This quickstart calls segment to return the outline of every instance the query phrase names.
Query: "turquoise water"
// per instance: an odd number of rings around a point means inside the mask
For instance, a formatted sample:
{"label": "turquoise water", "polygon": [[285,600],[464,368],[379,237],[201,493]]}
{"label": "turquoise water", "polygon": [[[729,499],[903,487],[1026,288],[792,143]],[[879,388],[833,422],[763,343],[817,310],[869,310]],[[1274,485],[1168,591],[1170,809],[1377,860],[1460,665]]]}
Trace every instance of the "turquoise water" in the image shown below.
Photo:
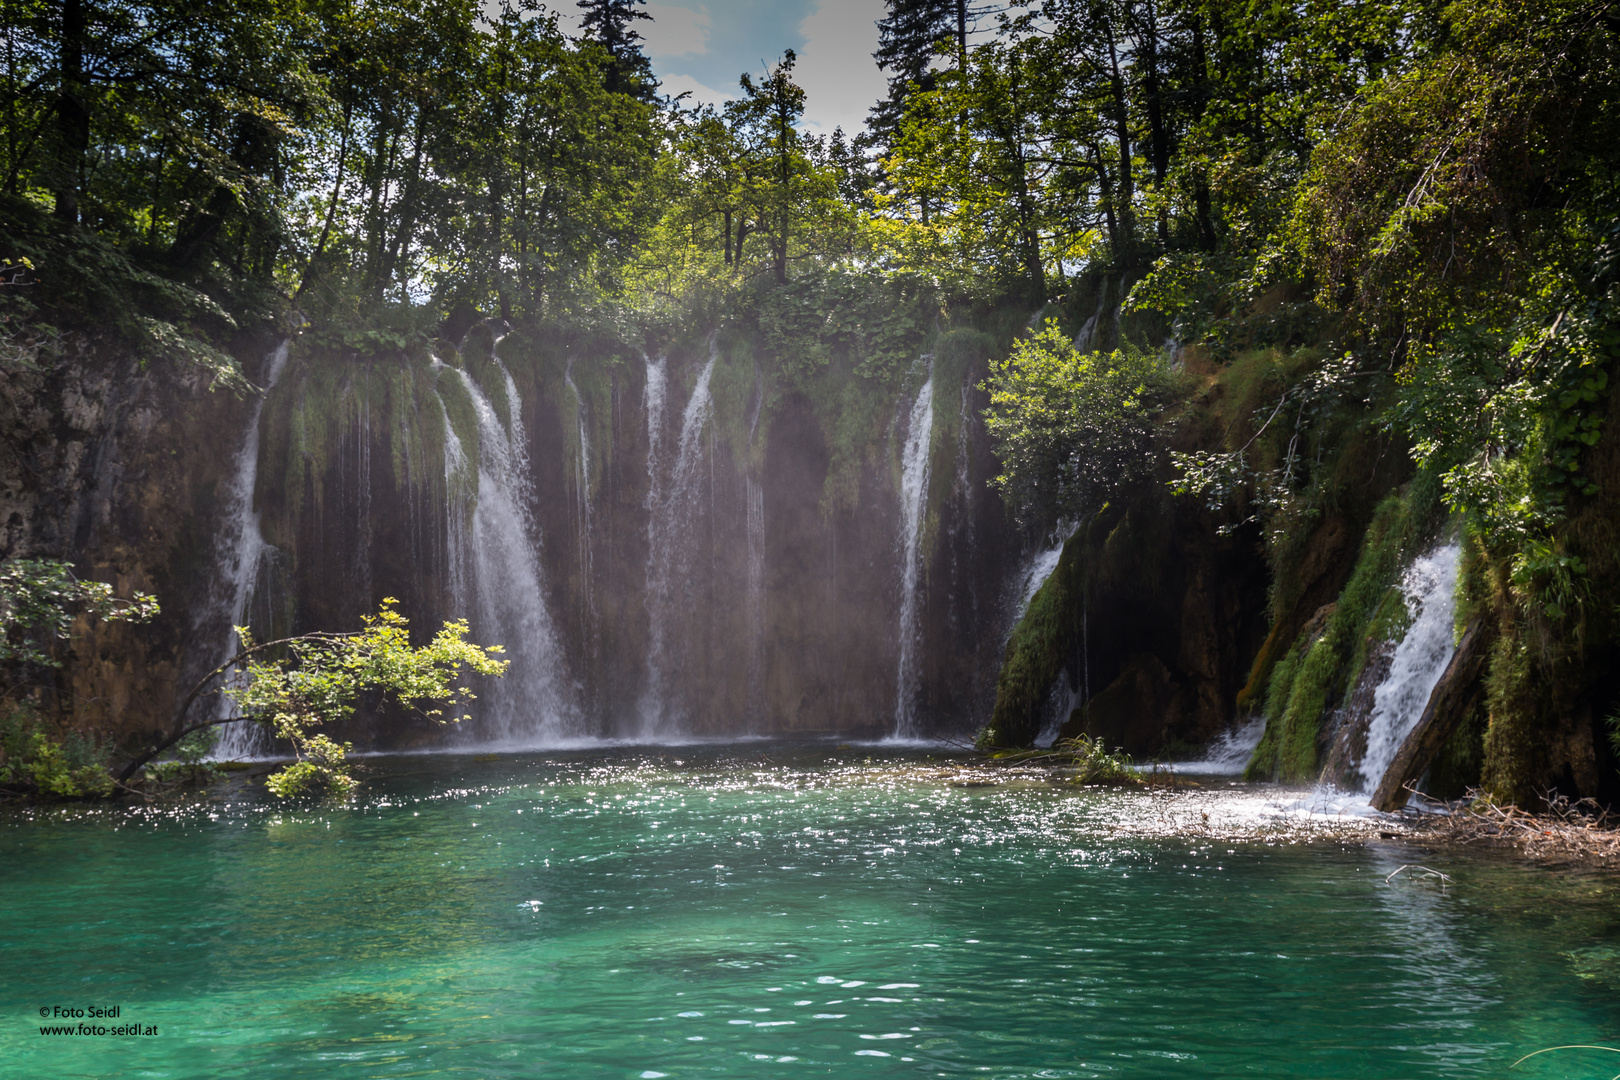
{"label": "turquoise water", "polygon": [[[1358,1077],[1613,1076],[1620,1056],[1560,1051],[1507,1070],[1520,1054],[1562,1043],[1609,1043],[1620,1035],[1620,921],[1613,877],[1560,874],[1382,839],[1368,822],[1301,821],[1276,812],[1277,792],[1208,779],[1204,790],[1173,795],[1073,789],[1033,777],[1007,780],[903,752],[763,745],[515,756],[373,759],[364,794],[345,808],[289,810],[251,791],[171,806],[13,811],[0,818],[1,1077],[1004,1077],[1181,1076]],[[68,1022],[157,1028],[153,1036],[41,1036],[40,1008],[119,1006],[120,1019]],[[1447,872],[1452,883],[1386,876],[1413,861]]]}

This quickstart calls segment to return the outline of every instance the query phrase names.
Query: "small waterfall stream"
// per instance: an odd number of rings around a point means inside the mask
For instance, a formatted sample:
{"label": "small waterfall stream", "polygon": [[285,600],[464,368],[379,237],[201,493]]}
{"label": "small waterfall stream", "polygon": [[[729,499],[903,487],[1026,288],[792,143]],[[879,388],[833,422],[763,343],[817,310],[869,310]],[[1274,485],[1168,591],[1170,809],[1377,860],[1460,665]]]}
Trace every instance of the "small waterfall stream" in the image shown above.
{"label": "small waterfall stream", "polygon": [[902,459],[901,508],[900,526],[902,585],[899,630],[900,651],[897,675],[896,738],[914,738],[918,734],[914,708],[921,635],[917,591],[921,567],[921,535],[925,517],[932,427],[933,383],[932,359],[928,357],[928,376],[919,390],[910,412]]}
{"label": "small waterfall stream", "polygon": [[565,370],[565,384],[574,399],[578,446],[578,459],[576,473],[576,518],[578,534],[577,543],[579,554],[580,590],[588,613],[593,608],[591,543],[592,537],[590,475],[590,446],[586,410],[583,398],[572,376],[573,360],[570,359]]}
{"label": "small waterfall stream", "polygon": [[[451,614],[458,617],[466,614],[468,606],[466,539],[470,531],[466,513],[469,500],[469,467],[465,451],[441,399],[440,406],[444,411],[445,444],[444,449],[444,485],[445,497],[444,518],[446,529],[446,590],[451,606]],[[435,369],[448,369],[446,365],[434,357]]]}
{"label": "small waterfall stream", "polygon": [[649,615],[646,685],[639,710],[643,736],[675,734],[682,720],[678,705],[671,711],[672,677],[684,660],[684,651],[670,633],[685,611],[698,516],[708,507],[700,491],[706,478],[712,493],[713,480],[698,468],[704,447],[703,436],[713,408],[709,385],[719,353],[717,345],[711,338],[709,358],[700,373],[684,411],[674,459],[665,478],[661,464],[663,406],[667,389],[667,372],[664,359],[648,363],[647,412],[649,431],[649,536],[646,601]]}
{"label": "small waterfall stream", "polygon": [[1378,784],[1405,739],[1417,723],[1454,652],[1455,597],[1461,546],[1454,540],[1415,560],[1404,575],[1401,587],[1413,621],[1394,652],[1389,673],[1376,689],[1372,714],[1367,731],[1367,748],[1359,766],[1363,792],[1370,792]]}
{"label": "small waterfall stream", "polygon": [[747,587],[749,650],[749,690],[754,701],[758,702],[763,691],[764,677],[764,645],[766,634],[765,599],[765,525],[764,488],[760,480],[750,474],[746,477]]}
{"label": "small waterfall stream", "polygon": [[[261,418],[266,399],[286,368],[291,339],[283,339],[267,359],[263,392],[254,403],[245,436],[235,458],[232,478],[225,502],[224,526],[216,537],[214,583],[209,593],[210,601],[199,620],[200,631],[222,634],[223,640],[214,664],[224,663],[239,650],[234,626],[247,624],[248,609],[266,563],[276,552],[262,537],[260,514],[254,504],[261,436]],[[268,739],[256,724],[239,723],[222,725],[213,757],[218,760],[239,759],[268,751]],[[237,715],[232,701],[224,696],[218,698],[216,717]]]}
{"label": "small waterfall stream", "polygon": [[[474,640],[505,646],[511,666],[506,676],[487,685],[478,722],[480,741],[510,744],[543,744],[574,734],[569,728],[574,715],[567,691],[561,646],[548,612],[535,527],[529,513],[533,498],[521,413],[523,404],[509,372],[493,353],[490,361],[503,378],[510,416],[510,431],[484,391],[466,370],[456,369],[475,406],[479,430],[478,492],[470,530],[475,599]],[[447,473],[452,467],[450,441],[447,437]]]}

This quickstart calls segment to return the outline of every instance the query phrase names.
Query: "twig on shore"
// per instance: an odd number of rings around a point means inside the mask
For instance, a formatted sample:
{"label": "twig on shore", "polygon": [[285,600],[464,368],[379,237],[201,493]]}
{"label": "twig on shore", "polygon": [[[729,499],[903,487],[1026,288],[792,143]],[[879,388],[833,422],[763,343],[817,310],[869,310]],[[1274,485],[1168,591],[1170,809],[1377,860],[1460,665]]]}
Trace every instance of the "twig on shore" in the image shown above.
{"label": "twig on shore", "polygon": [[1565,862],[1574,861],[1603,865],[1620,865],[1620,834],[1610,810],[1590,798],[1574,801],[1548,790],[1541,795],[1546,811],[1538,813],[1527,811],[1515,805],[1498,805],[1476,790],[1471,790],[1463,800],[1446,805],[1446,812],[1416,814],[1412,822],[1419,831],[1434,839],[1462,844],[1509,846],[1536,860]]}

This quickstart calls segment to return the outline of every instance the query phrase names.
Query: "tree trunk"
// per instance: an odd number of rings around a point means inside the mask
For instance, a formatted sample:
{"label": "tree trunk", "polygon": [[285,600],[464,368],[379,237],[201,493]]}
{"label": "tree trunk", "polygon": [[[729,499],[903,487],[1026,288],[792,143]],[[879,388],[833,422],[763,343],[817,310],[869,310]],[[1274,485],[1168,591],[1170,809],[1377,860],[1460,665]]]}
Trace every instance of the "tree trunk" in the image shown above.
{"label": "tree trunk", "polygon": [[60,52],[60,87],[57,105],[57,113],[62,149],[55,194],[54,216],[74,224],[79,221],[84,162],[89,145],[90,119],[84,82],[84,50],[89,20],[86,0],[63,0],[62,37]]}
{"label": "tree trunk", "polygon": [[[1195,11],[1193,19],[1193,62],[1197,80],[1192,113],[1195,124],[1202,120],[1211,94],[1209,69],[1202,14]],[[1201,164],[1196,167],[1194,197],[1196,218],[1201,248],[1206,251],[1214,250],[1216,240],[1207,175]]]}
{"label": "tree trunk", "polygon": [[1134,185],[1132,165],[1132,144],[1125,91],[1125,83],[1119,63],[1112,20],[1105,24],[1111,75],[1111,86],[1114,108],[1114,123],[1118,154],[1117,212],[1118,224],[1118,245],[1115,249],[1116,260],[1123,266],[1130,265],[1134,258]]}
{"label": "tree trunk", "polygon": [[338,154],[338,166],[332,194],[322,230],[315,249],[309,260],[293,298],[295,304],[310,283],[312,274],[316,272],[330,235],[345,174],[348,142],[351,128],[352,101],[345,101],[344,118]]}
{"label": "tree trunk", "polygon": [[1140,51],[1144,66],[1143,89],[1149,126],[1151,158],[1159,204],[1157,215],[1157,233],[1161,246],[1168,247],[1170,239],[1169,234],[1168,208],[1164,196],[1170,151],[1167,132],[1163,117],[1162,96],[1158,58],[1157,14],[1151,0],[1146,1],[1139,25]]}
{"label": "tree trunk", "polygon": [[374,287],[379,300],[388,283],[396,276],[402,255],[408,254],[414,231],[428,107],[424,103],[419,105],[410,166],[404,182],[400,208],[400,217],[392,242],[387,249]]}
{"label": "tree trunk", "polygon": [[956,28],[958,51],[958,70],[965,77],[968,65],[967,28],[967,0],[955,0]]}

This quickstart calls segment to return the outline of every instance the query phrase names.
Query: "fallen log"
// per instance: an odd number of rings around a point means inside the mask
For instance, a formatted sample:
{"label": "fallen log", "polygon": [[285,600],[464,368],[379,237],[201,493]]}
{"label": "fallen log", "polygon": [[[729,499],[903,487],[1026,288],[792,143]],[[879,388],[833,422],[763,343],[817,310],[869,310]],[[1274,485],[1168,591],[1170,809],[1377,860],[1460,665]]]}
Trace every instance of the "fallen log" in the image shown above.
{"label": "fallen log", "polygon": [[1408,797],[1407,785],[1418,780],[1429,767],[1461,721],[1471,685],[1479,676],[1485,653],[1481,621],[1475,621],[1466,630],[1452,658],[1430,695],[1420,719],[1403,742],[1377,786],[1370,801],[1373,807],[1384,812],[1396,812],[1404,806]]}

